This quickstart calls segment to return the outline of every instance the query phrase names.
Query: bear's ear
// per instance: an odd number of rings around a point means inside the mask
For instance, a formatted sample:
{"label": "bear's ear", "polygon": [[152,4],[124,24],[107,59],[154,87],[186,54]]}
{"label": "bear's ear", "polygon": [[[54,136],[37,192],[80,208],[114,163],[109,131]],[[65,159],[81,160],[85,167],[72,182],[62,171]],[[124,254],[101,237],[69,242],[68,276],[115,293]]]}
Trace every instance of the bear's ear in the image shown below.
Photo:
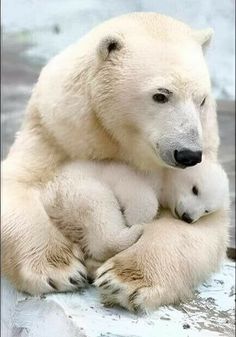
{"label": "bear's ear", "polygon": [[211,28],[206,28],[208,29],[198,30],[194,31],[193,36],[196,41],[201,45],[203,50],[209,45],[211,40],[214,33],[213,29]]}
{"label": "bear's ear", "polygon": [[107,36],[102,39],[99,44],[97,49],[98,55],[102,60],[106,60],[114,53],[121,50],[123,46],[123,42],[121,37],[117,35],[110,35],[112,36]]}

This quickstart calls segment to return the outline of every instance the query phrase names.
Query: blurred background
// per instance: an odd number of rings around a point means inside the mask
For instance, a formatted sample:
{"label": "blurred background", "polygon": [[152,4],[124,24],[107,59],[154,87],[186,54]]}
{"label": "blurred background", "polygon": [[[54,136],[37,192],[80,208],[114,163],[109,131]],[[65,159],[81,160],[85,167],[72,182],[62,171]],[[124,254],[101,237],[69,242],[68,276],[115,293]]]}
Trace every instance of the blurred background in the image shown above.
{"label": "blurred background", "polygon": [[[14,139],[15,133],[20,126],[27,101],[42,66],[54,55],[71,43],[75,41],[100,22],[115,16],[134,11],[154,11],[172,16],[189,24],[194,28],[201,28],[212,27],[215,32],[212,44],[207,53],[207,61],[209,66],[214,94],[218,102],[218,115],[222,145],[220,149],[220,158],[230,177],[232,204],[232,224],[234,224],[235,176],[235,111],[234,107],[235,93],[235,64],[234,60],[235,50],[235,0],[222,1],[206,0],[152,0],[59,0],[2,0],[2,126],[2,158],[5,157]],[[232,239],[230,245],[235,245]]]}
{"label": "blurred background", "polygon": [[33,44],[26,54],[43,63],[62,49],[79,38],[97,24],[111,17],[134,11],[154,11],[169,15],[184,21],[195,28],[205,28],[209,26],[214,28],[215,33],[215,37],[208,55],[208,62],[212,77],[213,87],[217,98],[226,99],[234,99],[234,40],[235,36],[234,31],[234,0],[219,1],[209,0],[167,0],[163,1],[157,0],[151,1],[145,0],[51,0],[46,2],[38,0],[2,0],[2,9],[3,18],[2,21],[4,33],[13,34],[18,40]]}

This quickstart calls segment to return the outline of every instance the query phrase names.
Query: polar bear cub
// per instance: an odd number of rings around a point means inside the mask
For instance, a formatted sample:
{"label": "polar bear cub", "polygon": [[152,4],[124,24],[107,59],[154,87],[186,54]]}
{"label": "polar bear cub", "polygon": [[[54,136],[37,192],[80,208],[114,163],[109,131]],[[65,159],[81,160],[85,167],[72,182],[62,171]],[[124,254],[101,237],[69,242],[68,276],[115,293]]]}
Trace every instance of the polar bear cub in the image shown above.
{"label": "polar bear cub", "polygon": [[91,161],[76,161],[61,168],[57,173],[55,177],[42,191],[41,196],[43,204],[47,213],[51,220],[63,233],[67,237],[75,243],[79,243],[86,255],[99,261],[103,261],[121,251],[127,248],[137,241],[143,231],[143,223],[149,222],[153,220],[157,213],[159,205],[155,190],[150,184],[146,177],[123,164]]}
{"label": "polar bear cub", "polygon": [[221,209],[229,209],[229,184],[227,176],[220,164],[205,160],[202,163],[184,170],[175,170],[171,169],[167,171],[165,178],[165,188],[160,196],[163,207],[169,208],[174,216],[188,223],[193,223],[203,216]]}
{"label": "polar bear cub", "polygon": [[199,165],[183,170],[166,169],[150,174],[139,173],[123,164],[107,162],[76,161],[63,167],[57,173],[53,181],[48,184],[41,194],[43,203],[47,213],[55,225],[72,241],[81,245],[87,257],[91,257],[97,260],[102,261],[129,247],[137,241],[143,232],[143,224],[151,222],[157,215],[160,206],[170,209],[173,215],[189,223],[195,222],[202,216],[222,208],[223,204],[228,204],[228,182],[226,174],[219,164],[208,162],[204,162]]}

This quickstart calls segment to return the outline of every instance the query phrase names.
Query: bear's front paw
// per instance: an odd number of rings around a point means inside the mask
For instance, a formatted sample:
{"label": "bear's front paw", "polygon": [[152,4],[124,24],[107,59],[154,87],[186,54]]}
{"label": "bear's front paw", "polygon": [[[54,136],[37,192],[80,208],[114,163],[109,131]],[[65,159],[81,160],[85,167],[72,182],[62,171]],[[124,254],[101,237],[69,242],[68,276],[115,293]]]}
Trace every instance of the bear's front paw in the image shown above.
{"label": "bear's front paw", "polygon": [[41,261],[31,261],[31,265],[25,264],[20,271],[22,281],[18,288],[33,295],[38,294],[54,292],[61,292],[74,291],[84,287],[88,284],[87,275],[87,270],[84,264],[83,256],[82,256],[80,248],[77,246],[73,245],[71,249],[67,247],[52,251],[47,251]]}
{"label": "bear's front paw", "polygon": [[[80,254],[80,250],[75,244],[70,253],[65,257],[59,258],[59,266],[54,260],[54,266],[56,267],[53,273],[47,278],[47,282],[51,288],[51,291],[72,291],[84,287],[88,283],[87,278],[87,271],[85,266],[84,261]],[[60,259],[62,260],[64,259],[65,264],[62,266]]]}
{"label": "bear's front paw", "polygon": [[151,289],[149,286],[148,282],[146,282],[143,276],[142,271],[138,269],[135,265],[131,266],[131,265],[122,267],[116,259],[110,259],[97,270],[97,275],[96,279],[94,283],[96,287],[100,290],[103,304],[107,306],[119,305],[129,310],[134,312],[141,311],[146,311],[148,308],[148,298],[146,302],[147,295]]}

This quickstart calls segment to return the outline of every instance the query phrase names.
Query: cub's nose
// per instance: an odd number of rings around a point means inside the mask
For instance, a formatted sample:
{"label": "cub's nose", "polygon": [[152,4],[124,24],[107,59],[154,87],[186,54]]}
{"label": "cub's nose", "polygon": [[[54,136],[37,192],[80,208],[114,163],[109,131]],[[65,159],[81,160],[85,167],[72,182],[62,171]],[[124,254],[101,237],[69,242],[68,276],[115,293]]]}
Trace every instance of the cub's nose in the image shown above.
{"label": "cub's nose", "polygon": [[201,162],[202,158],[202,151],[193,151],[186,149],[182,149],[184,150],[175,150],[174,153],[174,157],[176,161],[177,164],[179,164],[179,166],[190,167],[188,166],[193,166]]}
{"label": "cub's nose", "polygon": [[190,217],[188,213],[183,213],[182,217],[181,218],[182,220],[188,223],[192,223],[193,221],[194,220]]}

